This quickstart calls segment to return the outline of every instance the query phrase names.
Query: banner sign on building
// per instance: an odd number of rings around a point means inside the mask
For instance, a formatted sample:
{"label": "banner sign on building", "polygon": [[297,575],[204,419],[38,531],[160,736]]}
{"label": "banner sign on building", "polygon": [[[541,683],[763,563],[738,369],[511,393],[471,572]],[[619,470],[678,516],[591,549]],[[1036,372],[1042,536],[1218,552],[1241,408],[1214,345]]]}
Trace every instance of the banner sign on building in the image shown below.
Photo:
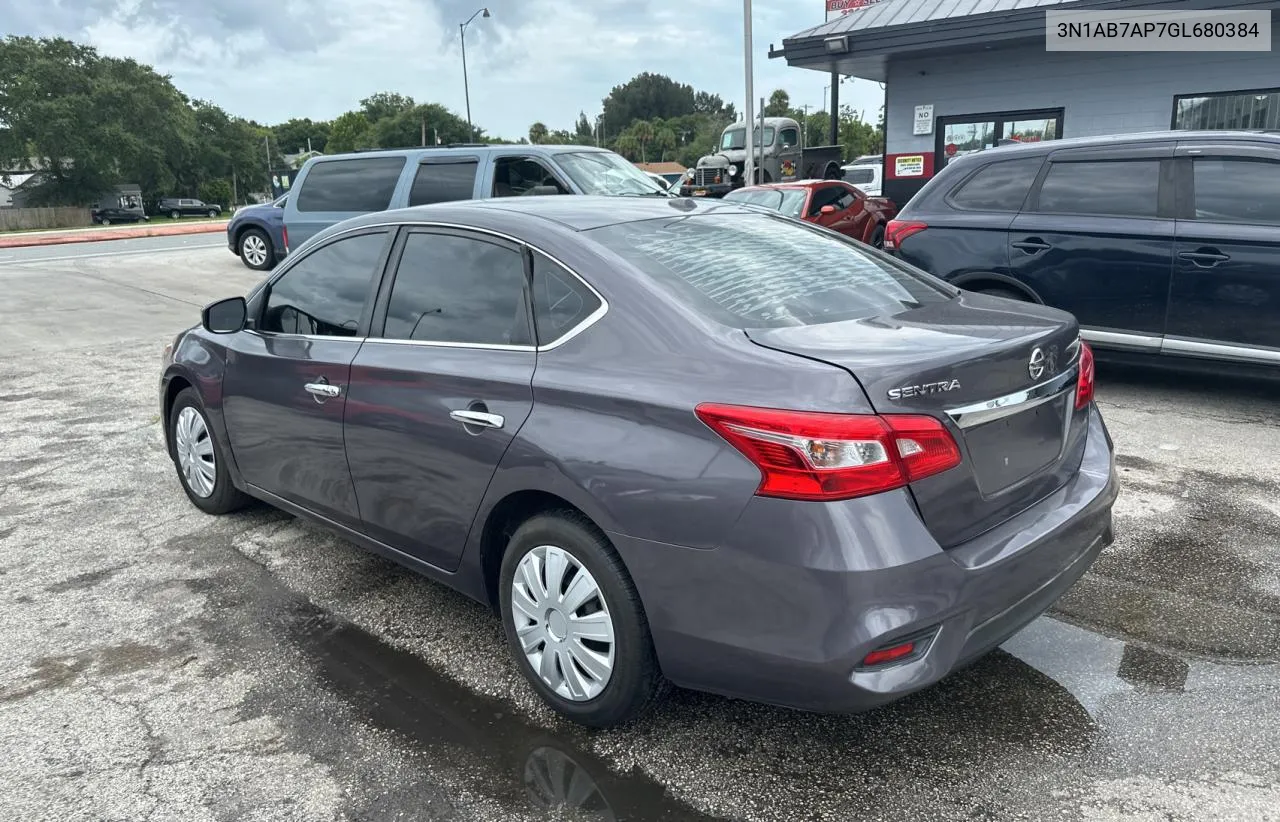
{"label": "banner sign on building", "polygon": [[829,22],[851,12],[857,11],[884,1],[882,0],[825,0],[826,16],[826,21]]}

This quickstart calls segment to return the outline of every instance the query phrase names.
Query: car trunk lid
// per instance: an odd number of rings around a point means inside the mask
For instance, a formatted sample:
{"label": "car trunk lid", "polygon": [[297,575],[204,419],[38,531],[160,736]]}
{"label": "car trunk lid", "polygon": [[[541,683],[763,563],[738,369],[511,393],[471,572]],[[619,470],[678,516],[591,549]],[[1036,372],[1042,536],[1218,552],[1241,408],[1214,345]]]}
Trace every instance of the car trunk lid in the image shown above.
{"label": "car trunk lid", "polygon": [[756,344],[843,367],[860,382],[878,414],[928,414],[944,421],[957,440],[965,459],[960,466],[910,485],[924,523],[944,547],[953,546],[999,524],[1060,487],[1076,471],[1083,446],[1083,416],[1075,410],[1076,371],[1079,354],[1079,328],[1074,318],[1056,310],[961,292],[955,299],[922,305],[894,315],[823,324],[747,330]]}

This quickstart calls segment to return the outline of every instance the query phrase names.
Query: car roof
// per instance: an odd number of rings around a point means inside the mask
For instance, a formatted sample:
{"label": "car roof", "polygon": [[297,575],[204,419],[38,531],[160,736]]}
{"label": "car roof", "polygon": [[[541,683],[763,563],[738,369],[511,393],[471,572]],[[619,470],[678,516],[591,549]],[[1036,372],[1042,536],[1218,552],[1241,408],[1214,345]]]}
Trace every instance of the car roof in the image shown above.
{"label": "car roof", "polygon": [[609,225],[655,219],[716,214],[760,214],[757,209],[716,199],[707,201],[690,198],[599,196],[586,195],[535,196],[456,201],[372,213],[349,219],[328,228],[315,236],[320,237],[365,226],[442,222],[498,231],[526,229],[535,230],[549,222],[571,231],[585,231]]}
{"label": "car roof", "polygon": [[1244,141],[1253,142],[1268,142],[1280,145],[1280,131],[1258,129],[1254,130],[1172,130],[1064,138],[1032,142],[1018,142],[1001,145],[965,156],[990,159],[1022,153],[1027,154],[1055,151],[1066,148],[1119,146],[1172,141],[1199,141],[1210,140],[1218,142]]}
{"label": "car roof", "polygon": [[459,144],[446,146],[359,150],[352,152],[312,157],[306,161],[306,165],[342,160],[363,159],[374,157],[404,157],[409,158],[460,155],[471,156],[498,152],[523,154],[533,156],[548,156],[566,153],[612,153],[605,149],[596,146],[574,145],[496,144]]}
{"label": "car roof", "polygon": [[777,183],[766,183],[749,186],[745,186],[735,190],[738,191],[749,191],[768,190],[812,188],[820,185],[829,184],[846,184],[840,180],[812,179],[807,179]]}

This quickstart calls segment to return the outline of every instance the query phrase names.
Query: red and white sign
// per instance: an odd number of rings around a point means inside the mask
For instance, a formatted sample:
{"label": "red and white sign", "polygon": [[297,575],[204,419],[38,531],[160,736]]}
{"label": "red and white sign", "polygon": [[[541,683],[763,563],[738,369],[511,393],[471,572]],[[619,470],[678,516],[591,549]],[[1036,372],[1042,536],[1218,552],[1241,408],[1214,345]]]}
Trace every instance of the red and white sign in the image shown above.
{"label": "red and white sign", "polygon": [[944,147],[945,154],[949,157],[953,157],[957,152],[957,146],[953,143],[949,143]]}
{"label": "red and white sign", "polygon": [[825,0],[826,17],[826,21],[829,22],[851,12],[857,11],[883,1],[884,0]]}

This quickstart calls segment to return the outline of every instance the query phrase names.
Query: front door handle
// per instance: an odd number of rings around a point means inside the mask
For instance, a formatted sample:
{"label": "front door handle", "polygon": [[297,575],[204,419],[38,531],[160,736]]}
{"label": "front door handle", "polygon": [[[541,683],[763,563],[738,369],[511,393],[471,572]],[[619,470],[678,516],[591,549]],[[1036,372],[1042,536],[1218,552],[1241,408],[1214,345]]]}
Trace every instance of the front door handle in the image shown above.
{"label": "front door handle", "polygon": [[332,398],[341,395],[341,386],[331,384],[327,383],[310,383],[303,385],[306,391],[318,397],[325,398]]}
{"label": "front door handle", "polygon": [[1039,238],[1033,237],[1022,241],[1012,243],[1011,245],[1029,254],[1034,254],[1051,248],[1051,245],[1046,243]]}
{"label": "front door handle", "polygon": [[501,429],[505,421],[503,416],[480,411],[466,410],[455,410],[450,412],[450,418],[467,426],[476,426],[497,429]]}
{"label": "front door handle", "polygon": [[1177,256],[1181,259],[1190,261],[1195,265],[1199,267],[1209,268],[1214,266],[1221,262],[1229,261],[1230,256],[1222,253],[1217,249],[1213,248],[1203,248],[1193,252],[1180,252]]}

